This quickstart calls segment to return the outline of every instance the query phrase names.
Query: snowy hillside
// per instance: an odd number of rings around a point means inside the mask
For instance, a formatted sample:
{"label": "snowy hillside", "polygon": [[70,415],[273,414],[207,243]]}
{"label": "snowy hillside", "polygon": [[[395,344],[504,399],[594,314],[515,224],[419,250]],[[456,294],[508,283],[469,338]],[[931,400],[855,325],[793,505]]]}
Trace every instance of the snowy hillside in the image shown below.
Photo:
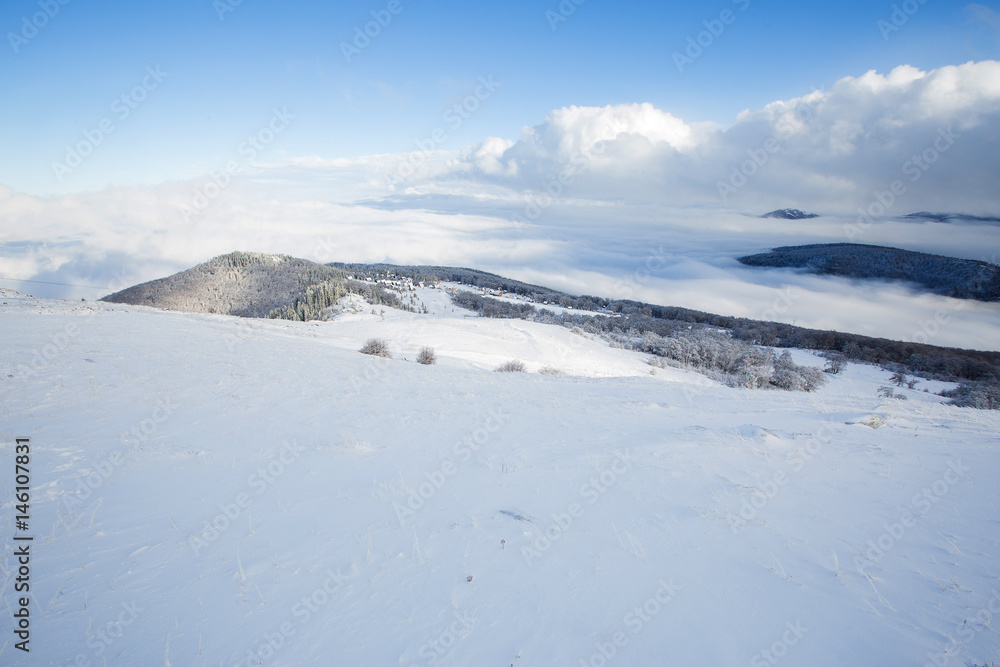
{"label": "snowy hillside", "polygon": [[[877,397],[889,373],[854,363],[813,393],[732,389],[679,369],[651,369],[643,355],[543,323],[478,318],[453,306],[442,290],[421,290],[426,316],[347,299],[329,321],[253,320],[113,304],[39,300],[6,292],[0,300],[0,469],[4,541],[0,665],[467,665],[503,667],[606,665],[963,665],[1000,659],[1000,451],[1000,413],[947,406],[931,381],[900,391],[908,400]],[[31,534],[30,655],[18,650],[10,622],[17,607],[15,535]],[[15,532],[15,438],[31,439],[30,528]],[[356,351],[371,336],[389,340],[394,359],[373,358]],[[528,373],[494,373],[491,369],[510,358],[525,361]],[[436,348],[437,366],[413,362],[423,345]],[[822,367],[819,357],[796,350],[796,362]]]}

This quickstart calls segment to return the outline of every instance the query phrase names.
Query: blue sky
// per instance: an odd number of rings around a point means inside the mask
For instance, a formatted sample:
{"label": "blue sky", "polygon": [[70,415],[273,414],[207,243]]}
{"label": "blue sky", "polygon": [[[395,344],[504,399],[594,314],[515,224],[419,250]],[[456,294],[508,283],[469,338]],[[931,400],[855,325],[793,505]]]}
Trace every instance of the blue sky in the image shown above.
{"label": "blue sky", "polygon": [[[203,0],[162,3],[7,0],[0,9],[0,286],[39,296],[89,299],[182,270],[233,249],[282,253],[317,261],[379,262],[469,266],[576,293],[620,297],[618,285],[637,283],[634,298],[755,318],[791,287],[802,295],[781,321],[911,340],[941,309],[955,313],[941,343],[994,348],[1000,317],[996,304],[960,305],[895,286],[863,288],[848,283],[745,270],[733,258],[779,245],[848,241],[997,262],[994,225],[914,223],[903,216],[921,210],[1000,216],[1000,0],[805,3],[719,0],[715,3],[526,1],[486,3],[373,0],[357,3]],[[373,22],[372,12],[392,19],[348,61],[341,48]],[[818,214],[814,221],[762,221],[761,213],[789,206]],[[640,281],[651,247],[670,252],[664,267]],[[455,104],[476,106],[455,123]],[[68,147],[89,153],[70,165]],[[678,69],[674,53],[692,57]],[[228,163],[236,176],[219,175]]]}
{"label": "blue sky", "polygon": [[[571,105],[599,106],[647,102],[690,123],[709,121],[729,125],[741,110],[800,95],[874,68],[882,74],[903,63],[924,69],[998,57],[997,29],[963,3],[928,0],[885,40],[877,21],[891,19],[894,4],[876,2],[806,3],[757,1],[700,3],[584,1],[553,28],[545,12],[560,12],[558,1],[490,3],[399,1],[401,10],[349,64],[340,50],[388,1],[352,3],[244,1],[221,14],[210,0],[170,3],[50,1],[59,10],[31,38],[12,47],[10,33],[22,34],[22,20],[41,11],[39,1],[9,0],[0,10],[4,38],[0,53],[0,183],[17,191],[41,195],[98,190],[115,185],[152,184],[200,176],[235,156],[240,141],[266,124],[274,108],[287,108],[296,118],[261,157],[349,157],[414,150],[414,141],[443,126],[442,113],[475,90],[477,78],[491,75],[503,85],[440,147],[453,150],[492,135],[515,140],[523,126],[540,124],[551,110]],[[107,118],[115,127],[78,169],[58,180],[51,165]],[[671,59],[725,10],[732,11],[731,21],[681,73]],[[168,74],[123,120],[113,102],[141,84],[149,66]]]}

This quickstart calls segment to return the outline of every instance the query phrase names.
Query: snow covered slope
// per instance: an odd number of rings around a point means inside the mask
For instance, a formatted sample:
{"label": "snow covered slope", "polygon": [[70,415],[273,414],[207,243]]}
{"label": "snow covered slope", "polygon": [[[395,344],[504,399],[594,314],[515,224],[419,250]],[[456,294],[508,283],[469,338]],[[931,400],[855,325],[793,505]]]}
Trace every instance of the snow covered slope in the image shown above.
{"label": "snow covered slope", "polygon": [[[116,305],[46,301],[6,294],[0,300],[0,522],[4,529],[0,663],[7,665],[571,665],[954,665],[1000,659],[996,612],[1000,610],[1000,414],[950,407],[932,393],[902,389],[909,401],[876,397],[889,373],[853,364],[814,394],[729,389],[682,371],[649,372],[642,356],[534,322],[471,319],[441,303],[434,316],[364,310],[326,322],[260,321]],[[14,438],[31,438],[31,654],[14,649]],[[495,373],[487,369],[510,358],[563,370],[567,375]],[[376,335],[392,342],[395,360],[358,355],[361,342]],[[412,362],[420,346],[435,346],[440,362],[432,367]],[[806,352],[797,352],[796,361],[821,365]]]}

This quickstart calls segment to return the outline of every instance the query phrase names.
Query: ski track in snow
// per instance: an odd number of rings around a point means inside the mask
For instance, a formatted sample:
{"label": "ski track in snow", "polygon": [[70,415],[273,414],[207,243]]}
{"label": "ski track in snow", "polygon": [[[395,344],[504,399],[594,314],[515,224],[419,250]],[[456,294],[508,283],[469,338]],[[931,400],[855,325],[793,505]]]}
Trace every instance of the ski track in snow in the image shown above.
{"label": "ski track in snow", "polygon": [[[1000,659],[995,611],[1000,610],[999,414],[951,407],[935,394],[903,389],[907,402],[876,397],[889,373],[853,363],[814,394],[729,389],[681,369],[650,369],[643,356],[561,328],[521,321],[480,319],[451,307],[441,291],[421,290],[432,316],[366,307],[320,324],[166,312],[140,307],[41,300],[5,292],[0,310],[0,523],[13,533],[13,438],[32,439],[32,654],[14,650],[11,628],[16,564],[11,540],[4,543],[0,661],[4,665],[648,665],[959,665]],[[368,358],[356,351],[370,336],[390,340],[395,359]],[[527,363],[528,373],[494,373],[491,368],[514,357]],[[423,344],[437,349],[437,366],[413,363]],[[821,358],[795,350],[796,362],[821,365]],[[539,375],[545,365],[566,375]]]}

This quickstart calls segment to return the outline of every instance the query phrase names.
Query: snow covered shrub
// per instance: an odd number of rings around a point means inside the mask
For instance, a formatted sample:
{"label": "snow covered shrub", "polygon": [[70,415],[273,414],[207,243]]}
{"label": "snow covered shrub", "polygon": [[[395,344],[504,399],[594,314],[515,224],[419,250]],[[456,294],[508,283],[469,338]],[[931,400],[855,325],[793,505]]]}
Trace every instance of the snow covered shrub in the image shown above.
{"label": "snow covered shrub", "polygon": [[525,364],[518,360],[511,360],[493,369],[497,372],[525,372],[526,368]]}
{"label": "snow covered shrub", "polygon": [[792,359],[790,353],[786,350],[774,360],[774,373],[770,380],[770,384],[780,389],[792,391],[813,391],[823,384],[826,379],[819,369],[796,365]]}
{"label": "snow covered shrub", "polygon": [[754,389],[762,388],[769,384],[775,372],[775,360],[772,352],[759,348],[750,347],[743,355],[739,361],[735,372],[736,380],[735,386]]}
{"label": "snow covered shrub", "polygon": [[392,358],[392,356],[387,343],[384,339],[372,338],[367,341],[359,351],[364,354],[388,358]]}
{"label": "snow covered shrub", "polygon": [[947,391],[942,391],[940,395],[952,399],[951,404],[961,407],[970,407],[980,409],[1000,410],[1000,383],[976,382],[963,382],[957,388]]}
{"label": "snow covered shrub", "polygon": [[895,393],[891,387],[887,386],[880,386],[877,391],[879,397],[887,398],[891,398],[901,400],[907,400],[907,396],[901,393]]}
{"label": "snow covered shrub", "polygon": [[560,375],[564,375],[565,373],[558,369],[551,367],[541,367],[538,372],[541,374]]}
{"label": "snow covered shrub", "polygon": [[819,369],[795,364],[787,350],[777,357],[770,349],[759,347],[734,339],[724,332],[704,328],[684,330],[678,329],[664,337],[649,331],[629,344],[626,340],[624,346],[654,355],[647,363],[658,368],[679,367],[700,372],[730,387],[758,389],[768,388],[795,391],[814,391],[826,381],[825,375]]}
{"label": "snow covered shrub", "polygon": [[424,365],[431,365],[436,364],[436,357],[434,349],[428,346],[426,346],[421,349],[417,358],[417,362]]}

